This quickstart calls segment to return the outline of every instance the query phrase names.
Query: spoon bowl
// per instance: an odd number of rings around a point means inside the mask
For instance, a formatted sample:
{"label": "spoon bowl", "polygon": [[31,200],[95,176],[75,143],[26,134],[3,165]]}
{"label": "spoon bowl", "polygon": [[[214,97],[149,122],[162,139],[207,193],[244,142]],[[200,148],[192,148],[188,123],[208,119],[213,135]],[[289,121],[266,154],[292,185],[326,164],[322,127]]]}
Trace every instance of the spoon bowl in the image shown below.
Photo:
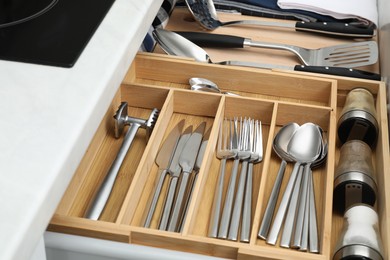
{"label": "spoon bowl", "polygon": [[191,90],[198,91],[203,91],[208,92],[219,93],[234,96],[238,96],[240,95],[231,92],[227,92],[223,91],[218,87],[216,83],[215,83],[210,80],[203,78],[190,78],[189,82],[191,86]]}

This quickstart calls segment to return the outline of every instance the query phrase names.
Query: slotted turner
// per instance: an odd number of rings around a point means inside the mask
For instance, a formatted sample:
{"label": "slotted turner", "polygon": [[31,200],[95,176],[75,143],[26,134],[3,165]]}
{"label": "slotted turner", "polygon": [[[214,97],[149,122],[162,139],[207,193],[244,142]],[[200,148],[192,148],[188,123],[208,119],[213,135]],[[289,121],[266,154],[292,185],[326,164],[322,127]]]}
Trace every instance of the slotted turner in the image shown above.
{"label": "slotted turner", "polygon": [[215,34],[196,32],[177,32],[181,35],[198,45],[202,47],[233,48],[255,47],[286,50],[296,54],[302,63],[307,66],[327,66],[351,68],[375,64],[378,59],[378,47],[376,41],[369,41],[355,42],[346,44],[338,45],[316,49],[309,49],[292,45],[253,41],[250,39],[231,35]]}

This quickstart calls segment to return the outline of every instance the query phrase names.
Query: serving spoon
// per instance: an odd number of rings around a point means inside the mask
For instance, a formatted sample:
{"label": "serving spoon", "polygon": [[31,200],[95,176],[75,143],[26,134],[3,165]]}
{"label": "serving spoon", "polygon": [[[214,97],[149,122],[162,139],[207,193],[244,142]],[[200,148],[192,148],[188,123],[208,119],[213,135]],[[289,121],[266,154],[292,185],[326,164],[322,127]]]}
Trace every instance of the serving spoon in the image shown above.
{"label": "serving spoon", "polygon": [[242,25],[255,25],[265,27],[274,27],[291,29],[295,29],[296,31],[311,32],[323,34],[350,37],[370,38],[375,35],[373,27],[359,27],[347,23],[337,22],[309,22],[299,21],[295,23],[272,22],[268,21],[252,20],[241,20],[222,22],[218,19],[216,10],[212,0],[185,0],[187,6],[196,21],[205,28],[209,30],[213,30],[221,26]]}
{"label": "serving spoon", "polygon": [[217,93],[229,95],[234,96],[238,96],[240,95],[230,92],[226,92],[221,90],[216,83],[215,83],[210,80],[204,78],[200,78],[194,77],[189,79],[189,83],[191,86],[191,90],[197,91],[201,91]]}

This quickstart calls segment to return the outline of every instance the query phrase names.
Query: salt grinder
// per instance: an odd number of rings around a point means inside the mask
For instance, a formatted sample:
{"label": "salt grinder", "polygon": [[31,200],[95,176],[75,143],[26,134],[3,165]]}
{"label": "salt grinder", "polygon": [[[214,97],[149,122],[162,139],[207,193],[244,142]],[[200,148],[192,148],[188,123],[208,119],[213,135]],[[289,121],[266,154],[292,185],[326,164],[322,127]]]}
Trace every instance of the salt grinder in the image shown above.
{"label": "salt grinder", "polygon": [[347,210],[344,215],[344,223],[343,230],[335,249],[333,260],[346,260],[359,259],[370,260],[368,259],[377,260],[383,260],[383,250],[378,225],[378,216],[375,210],[371,207],[367,205],[359,205],[357,204]]}
{"label": "salt grinder", "polygon": [[349,140],[362,140],[372,147],[376,142],[378,134],[378,125],[375,107],[374,98],[369,90],[362,88],[355,88],[348,93],[345,104],[338,122],[338,136],[341,142],[344,143]]}
{"label": "salt grinder", "polygon": [[336,211],[343,214],[345,209],[357,203],[364,203],[373,206],[376,200],[377,188],[372,161],[372,151],[369,145],[362,141],[358,140],[351,140],[342,145],[340,152],[340,156],[338,165],[335,170],[334,189],[334,200],[333,204]]}

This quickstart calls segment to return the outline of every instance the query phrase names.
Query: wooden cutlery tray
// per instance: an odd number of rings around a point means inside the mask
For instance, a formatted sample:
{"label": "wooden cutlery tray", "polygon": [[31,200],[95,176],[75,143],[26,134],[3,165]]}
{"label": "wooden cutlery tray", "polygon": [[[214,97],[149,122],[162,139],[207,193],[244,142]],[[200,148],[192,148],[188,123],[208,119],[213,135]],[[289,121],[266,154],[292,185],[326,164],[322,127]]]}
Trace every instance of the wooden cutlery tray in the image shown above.
{"label": "wooden cutlery tray", "polygon": [[[385,258],[389,257],[390,240],[389,205],[390,174],[385,85],[381,82],[333,77],[317,77],[303,73],[290,73],[247,68],[240,68],[198,63],[191,60],[156,54],[138,54],[95,135],[48,228],[53,231],[182,251],[235,259],[331,259],[335,245],[341,232],[344,217],[332,211],[334,170],[337,164],[340,144],[337,138],[337,120],[348,92],[355,87],[365,87],[375,95],[379,126],[379,138],[373,154],[378,188],[378,199],[375,206],[379,214],[381,234],[385,251]],[[268,245],[256,235],[281,161],[272,148],[273,139],[279,128],[290,122],[304,123],[313,122],[322,127],[328,140],[329,150],[327,163],[313,172],[320,247],[320,254],[315,254]],[[210,238],[207,235],[213,197],[221,161],[215,156],[220,122],[225,118],[236,116],[250,117],[262,121],[263,161],[255,165],[253,177],[252,212],[252,224],[250,242],[246,243]],[[158,214],[163,207],[160,199],[150,228],[142,227],[157,179],[158,167],[154,161],[161,145],[169,132],[181,119],[185,119],[185,126],[196,126],[206,121],[206,129],[210,129],[210,136],[181,234],[157,230]],[[147,143],[144,129],[139,130],[116,180],[114,188],[102,216],[99,221],[90,220],[83,217],[90,201],[99,184],[103,179],[121,144],[123,138],[115,139],[113,116],[121,101],[127,101],[129,105],[128,115],[147,119],[153,107],[160,109],[160,116]],[[192,77],[204,77],[217,83],[222,90],[238,93],[239,97],[211,93],[191,91],[187,80]],[[293,165],[288,163],[281,192],[283,192]],[[232,161],[228,161],[225,183],[228,182]],[[167,182],[162,189],[164,193],[167,189]]]}

